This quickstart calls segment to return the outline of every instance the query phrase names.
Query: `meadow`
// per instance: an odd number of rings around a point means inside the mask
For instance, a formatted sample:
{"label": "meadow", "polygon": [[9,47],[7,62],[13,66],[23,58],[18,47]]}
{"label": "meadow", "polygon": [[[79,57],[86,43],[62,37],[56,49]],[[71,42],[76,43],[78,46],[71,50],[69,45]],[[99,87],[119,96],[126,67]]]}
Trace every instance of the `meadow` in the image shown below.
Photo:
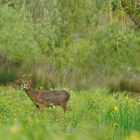
{"label": "meadow", "polygon": [[[138,0],[60,0],[0,0],[0,91],[0,140],[44,140],[48,139],[55,140],[129,140],[140,140],[140,100],[139,96],[132,96],[127,91],[137,92],[140,93],[140,26],[140,5]],[[71,97],[68,103],[68,110],[65,114],[60,107],[45,108],[39,112],[23,90],[19,88],[15,89],[20,83],[21,75],[32,73],[33,88],[57,89],[57,87],[64,88],[70,93]],[[14,88],[10,85],[16,85]]]}
{"label": "meadow", "polygon": [[109,91],[106,89],[100,89],[84,91],[74,91],[68,90],[71,95],[70,101],[68,103],[68,109],[65,114],[61,108],[61,107],[44,108],[42,111],[38,111],[33,104],[26,94],[22,89],[15,89],[9,86],[1,86],[0,89],[0,140],[44,140],[48,139],[55,140],[85,140],[83,139],[92,140],[140,140],[140,98],[130,97],[124,93],[117,93],[109,94]]}

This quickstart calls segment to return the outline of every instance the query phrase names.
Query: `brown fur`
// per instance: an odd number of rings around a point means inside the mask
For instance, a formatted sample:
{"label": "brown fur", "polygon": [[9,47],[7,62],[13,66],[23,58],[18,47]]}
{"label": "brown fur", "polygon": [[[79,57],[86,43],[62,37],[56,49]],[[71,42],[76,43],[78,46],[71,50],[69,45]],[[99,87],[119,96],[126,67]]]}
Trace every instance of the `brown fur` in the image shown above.
{"label": "brown fur", "polygon": [[57,105],[61,106],[63,108],[64,112],[66,111],[67,107],[66,108],[67,103],[70,98],[70,94],[67,91],[63,90],[52,90],[48,91],[34,90],[31,88],[31,81],[29,80],[23,80],[23,88],[29,97],[33,102],[38,109],[42,107],[50,107],[54,105],[56,106]]}

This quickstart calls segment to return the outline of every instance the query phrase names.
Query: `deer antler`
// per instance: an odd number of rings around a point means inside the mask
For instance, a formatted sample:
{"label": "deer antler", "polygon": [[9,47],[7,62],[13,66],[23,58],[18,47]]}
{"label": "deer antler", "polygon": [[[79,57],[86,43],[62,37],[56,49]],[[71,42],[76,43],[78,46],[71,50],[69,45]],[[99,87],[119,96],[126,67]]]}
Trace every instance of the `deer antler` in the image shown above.
{"label": "deer antler", "polygon": [[23,79],[30,79],[32,75],[32,73],[28,74],[24,74],[23,77],[22,75]]}
{"label": "deer antler", "polygon": [[28,73],[28,78],[31,78],[32,77],[32,73],[30,73],[29,75]]}

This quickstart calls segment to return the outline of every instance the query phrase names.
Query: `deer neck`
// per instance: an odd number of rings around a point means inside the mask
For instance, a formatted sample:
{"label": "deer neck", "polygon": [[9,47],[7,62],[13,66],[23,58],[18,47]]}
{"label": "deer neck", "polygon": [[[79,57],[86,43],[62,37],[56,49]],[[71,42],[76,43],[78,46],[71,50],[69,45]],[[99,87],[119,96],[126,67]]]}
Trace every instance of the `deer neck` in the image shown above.
{"label": "deer neck", "polygon": [[33,94],[32,89],[27,89],[29,90],[25,89],[26,94],[28,95],[31,100],[32,100],[34,95]]}

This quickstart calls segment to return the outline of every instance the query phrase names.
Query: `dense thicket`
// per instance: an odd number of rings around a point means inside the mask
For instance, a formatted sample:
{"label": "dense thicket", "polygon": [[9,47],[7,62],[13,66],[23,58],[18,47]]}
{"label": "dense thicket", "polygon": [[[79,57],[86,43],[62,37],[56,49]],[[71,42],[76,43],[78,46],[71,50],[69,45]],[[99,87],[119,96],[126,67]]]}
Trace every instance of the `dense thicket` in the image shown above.
{"label": "dense thicket", "polygon": [[[140,35],[138,27],[138,22],[133,22],[132,17],[132,13],[137,20],[139,17],[139,10],[135,10],[136,8],[129,3],[123,2],[119,0],[63,0],[59,1],[55,0],[1,0],[0,5],[0,81],[2,84],[20,78],[22,74],[32,72],[34,76],[34,83],[49,88],[53,86],[57,87],[60,86],[67,86],[71,88],[92,88],[96,84],[100,84],[103,80],[113,75],[136,73],[140,72]],[[128,5],[133,6],[129,8]],[[136,14],[133,13],[137,11]]]}
{"label": "dense thicket", "polygon": [[138,0],[121,0],[121,4],[124,10],[136,25],[138,27],[140,27],[140,1]]}

